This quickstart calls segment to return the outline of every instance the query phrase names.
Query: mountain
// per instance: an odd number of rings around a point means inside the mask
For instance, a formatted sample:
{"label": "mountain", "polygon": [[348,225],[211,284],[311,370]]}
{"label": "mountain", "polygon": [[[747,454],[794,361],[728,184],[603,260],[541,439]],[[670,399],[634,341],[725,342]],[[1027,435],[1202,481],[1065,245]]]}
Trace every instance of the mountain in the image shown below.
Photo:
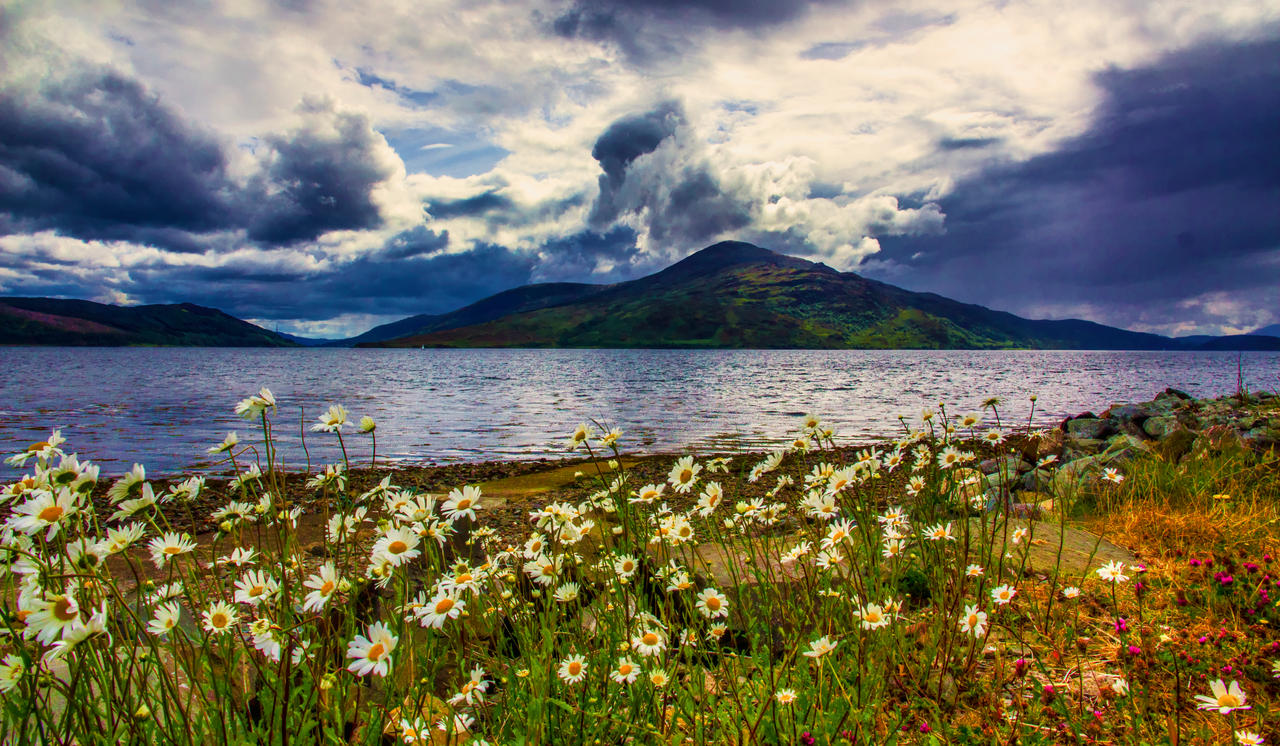
{"label": "mountain", "polygon": [[117,306],[80,300],[10,297],[0,299],[0,345],[127,346],[131,345],[192,346],[292,347],[296,344],[282,336],[214,309],[187,303],[167,305]]}
{"label": "mountain", "polygon": [[1233,335],[1214,337],[1196,346],[1195,349],[1203,350],[1234,351],[1263,351],[1280,350],[1280,337],[1256,334],[1248,334],[1246,335]]}
{"label": "mountain", "polygon": [[399,338],[425,334],[485,323],[510,315],[578,301],[605,290],[608,286],[574,283],[543,283],[524,286],[504,291],[452,312],[438,315],[421,314],[379,326],[355,337],[333,343],[340,346],[365,345]]}
{"label": "mountain", "polygon": [[[370,345],[412,347],[662,347],[739,348],[1039,348],[1084,349],[1186,349],[1180,342],[1160,335],[1132,332],[1082,320],[1037,321],[927,293],[917,293],[742,242],[721,242],[650,276],[609,286],[575,285],[561,295],[530,286],[506,292],[467,307],[487,312],[429,317],[415,317],[419,331]],[[514,293],[535,307],[524,309],[500,297]]]}
{"label": "mountain", "polygon": [[331,346],[342,341],[342,340],[331,338],[316,338],[299,336],[283,332],[276,331],[275,333],[282,338],[299,346],[306,347],[312,347]]}
{"label": "mountain", "polygon": [[1277,323],[1257,329],[1251,332],[1250,335],[1255,335],[1280,337],[1280,323]]}

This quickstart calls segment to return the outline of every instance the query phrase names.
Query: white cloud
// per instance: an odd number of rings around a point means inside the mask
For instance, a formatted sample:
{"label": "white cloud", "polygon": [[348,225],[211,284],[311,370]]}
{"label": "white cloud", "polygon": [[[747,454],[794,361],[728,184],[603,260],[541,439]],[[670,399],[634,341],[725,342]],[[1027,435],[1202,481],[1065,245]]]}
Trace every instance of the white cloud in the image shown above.
{"label": "white cloud", "polygon": [[[1209,36],[1243,38],[1280,17],[1275,1],[1231,0],[1222,3],[1082,1],[895,3],[895,23],[882,3],[823,6],[774,33],[767,30],[666,29],[669,39],[688,41],[675,58],[651,69],[637,68],[610,47],[545,33],[553,8],[492,1],[390,0],[373,4],[318,0],[299,12],[276,4],[223,0],[196,14],[185,4],[48,2],[23,19],[4,56],[8,84],[89,59],[138,77],[167,104],[224,139],[233,175],[243,183],[256,172],[266,151],[260,137],[316,124],[297,105],[307,98],[329,99],[339,109],[366,114],[375,129],[459,132],[510,151],[488,172],[464,178],[409,172],[384,139],[377,152],[390,174],[370,194],[386,224],[378,229],[334,232],[299,247],[270,251],[243,246],[230,251],[183,254],[150,247],[69,239],[46,233],[0,238],[0,248],[46,262],[69,262],[109,284],[114,273],[136,267],[193,265],[319,272],[377,251],[394,234],[422,224],[450,236],[449,252],[488,242],[527,252],[584,229],[600,170],[590,148],[609,123],[673,97],[683,104],[689,125],[678,137],[642,159],[658,175],[702,168],[750,215],[751,223],[730,235],[798,234],[821,260],[846,269],[876,255],[883,236],[944,231],[946,218],[934,204],[965,176],[995,161],[1028,159],[1085,130],[1099,96],[1090,76],[1110,66],[1131,66]],[[511,200],[526,218],[502,223],[480,216],[426,219],[423,200],[459,200],[491,192]],[[672,227],[648,222],[662,214],[651,209],[622,216],[657,262],[701,247],[654,238]],[[629,184],[631,204],[650,204],[668,181],[658,178]],[[849,53],[836,60],[803,56],[819,44],[845,45]],[[1245,312],[1221,310],[1206,301],[1205,310],[1245,324]],[[618,271],[613,259],[603,259],[582,273]],[[438,139],[414,149],[443,151],[456,146]],[[842,194],[812,196],[815,185],[836,185]],[[925,21],[894,30],[907,16]],[[533,209],[557,203],[569,205],[558,211]],[[942,142],[968,143],[972,147],[940,148]]]}

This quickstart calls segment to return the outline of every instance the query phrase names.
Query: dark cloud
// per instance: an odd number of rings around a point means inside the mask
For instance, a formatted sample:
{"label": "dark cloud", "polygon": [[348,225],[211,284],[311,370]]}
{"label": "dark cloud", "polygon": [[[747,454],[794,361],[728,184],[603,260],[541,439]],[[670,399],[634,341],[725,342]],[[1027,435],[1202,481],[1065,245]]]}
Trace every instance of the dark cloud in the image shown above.
{"label": "dark cloud", "polygon": [[994,137],[984,138],[967,138],[945,137],[939,140],[937,144],[940,149],[945,151],[971,149],[980,149],[990,147],[1001,143],[1003,139]]}
{"label": "dark cloud", "polygon": [[433,218],[440,219],[445,219],[457,217],[473,217],[493,212],[509,211],[515,207],[514,203],[510,198],[493,191],[489,191],[475,196],[461,199],[440,199],[431,201],[428,206],[428,210]]}
{"label": "dark cloud", "polygon": [[381,149],[388,147],[363,115],[335,111],[330,103],[310,103],[304,107],[309,124],[291,133],[264,137],[264,164],[247,185],[237,184],[228,175],[227,144],[186,121],[140,83],[108,68],[86,67],[69,75],[47,75],[35,89],[9,85],[0,90],[0,229],[10,233],[49,230],[83,239],[118,240],[195,253],[220,247],[211,234],[245,231],[251,240],[274,246],[312,239],[330,230],[370,228],[381,225],[379,210],[370,197],[373,189],[394,171]]}
{"label": "dark cloud", "polygon": [[805,15],[812,6],[843,4],[847,0],[578,0],[554,17],[549,24],[551,32],[565,38],[578,38],[613,44],[635,63],[661,62],[685,48],[693,37],[710,29],[755,31],[781,25]]}
{"label": "dark cloud", "polygon": [[417,226],[393,237],[387,242],[381,254],[384,259],[404,259],[435,254],[443,250],[448,246],[449,236],[447,231],[437,232],[431,230],[424,226]]}
{"label": "dark cloud", "polygon": [[600,136],[592,148],[592,157],[599,162],[604,173],[599,178],[599,193],[588,221],[594,226],[603,226],[615,219],[625,206],[618,204],[620,193],[626,179],[628,167],[640,156],[653,152],[665,140],[673,136],[678,128],[685,123],[683,108],[678,102],[668,101],[645,113],[626,117],[615,121]]}
{"label": "dark cloud", "polygon": [[1089,130],[1052,152],[1019,164],[996,166],[960,184],[940,205],[946,214],[946,235],[882,238],[882,251],[868,266],[876,275],[967,300],[995,302],[989,289],[999,288],[999,305],[1017,310],[1047,309],[1045,298],[1064,308],[1089,307],[1108,323],[1170,324],[1213,320],[1174,306],[1180,301],[1210,293],[1235,293],[1236,302],[1261,304],[1280,282],[1280,118],[1280,39],[1242,44],[1207,44],[1168,55],[1151,65],[1134,69],[1108,69],[1095,76],[1104,96]]}
{"label": "dark cloud", "polygon": [[248,229],[252,240],[279,245],[314,239],[328,231],[376,228],[382,224],[380,212],[371,195],[375,187],[394,174],[394,167],[378,152],[387,146],[384,139],[373,129],[366,115],[335,110],[331,101],[308,101],[302,107],[309,120],[307,125],[286,135],[269,136],[266,140],[272,152],[256,187],[267,195],[259,203],[259,213]]}
{"label": "dark cloud", "polygon": [[651,239],[658,246],[687,250],[700,247],[718,236],[749,224],[751,217],[745,201],[723,190],[719,179],[699,154],[696,139],[680,137],[687,123],[680,103],[667,101],[648,112],[619,119],[610,125],[597,140],[592,151],[603,172],[598,181],[599,191],[588,218],[588,223],[596,232],[602,232],[623,216],[634,216],[644,221]]}
{"label": "dark cloud", "polygon": [[636,274],[636,263],[645,258],[636,244],[637,234],[632,228],[621,226],[603,233],[584,231],[550,241],[540,249],[538,262],[535,272],[535,280],[540,282],[559,281],[580,281],[607,282],[630,279]]}
{"label": "dark cloud", "polygon": [[198,233],[220,229],[235,221],[235,189],[226,175],[227,162],[220,143],[212,135],[190,126],[138,83],[110,70],[89,69],[65,78],[46,78],[37,90],[26,91],[10,87],[0,91],[0,212],[11,214],[10,229],[40,230],[50,229],[83,238],[132,239],[137,232],[148,232],[152,239],[180,249],[179,232]]}

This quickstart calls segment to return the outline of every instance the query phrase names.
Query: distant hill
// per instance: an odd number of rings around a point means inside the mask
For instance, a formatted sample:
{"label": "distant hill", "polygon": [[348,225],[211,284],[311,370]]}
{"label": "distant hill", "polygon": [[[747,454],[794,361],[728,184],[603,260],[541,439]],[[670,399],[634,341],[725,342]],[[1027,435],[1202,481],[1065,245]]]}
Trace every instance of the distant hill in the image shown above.
{"label": "distant hill", "polygon": [[1255,334],[1247,335],[1233,335],[1217,337],[1213,337],[1197,346],[1196,349],[1207,350],[1240,351],[1261,351],[1280,350],[1280,337]]}
{"label": "distant hill", "polygon": [[1196,349],[1205,342],[1184,342],[1159,335],[1133,332],[1082,320],[1032,320],[928,293],[917,293],[742,242],[723,242],[707,248],[653,275],[614,285],[529,286],[501,293],[452,314],[415,317],[373,330],[377,336],[418,325],[419,331],[395,338],[362,342],[370,346],[433,347],[684,347],[707,348],[895,348]]}
{"label": "distant hill", "polygon": [[341,346],[362,345],[485,323],[505,316],[578,301],[603,291],[611,286],[571,283],[544,283],[524,286],[501,292],[455,311],[438,315],[421,314],[379,326],[355,337],[333,343]]}
{"label": "distant hill", "polygon": [[1280,337],[1280,323],[1277,323],[1257,329],[1251,332],[1250,335],[1255,335]]}
{"label": "distant hill", "polygon": [[187,303],[167,305],[117,306],[80,300],[13,297],[0,299],[0,345],[130,346],[203,346],[292,347],[297,345],[283,336],[231,316],[218,310]]}

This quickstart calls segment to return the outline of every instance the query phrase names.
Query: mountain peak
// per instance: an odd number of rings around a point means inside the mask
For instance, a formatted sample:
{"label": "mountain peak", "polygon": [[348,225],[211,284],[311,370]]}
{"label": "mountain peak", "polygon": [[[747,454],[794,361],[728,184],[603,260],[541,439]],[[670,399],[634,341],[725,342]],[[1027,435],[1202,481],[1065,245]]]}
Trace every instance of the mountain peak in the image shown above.
{"label": "mountain peak", "polygon": [[697,251],[687,259],[700,258],[707,260],[717,260],[734,263],[764,259],[777,258],[783,256],[777,253],[750,243],[739,241],[722,241]]}
{"label": "mountain peak", "polygon": [[835,272],[824,265],[782,254],[743,241],[722,241],[700,250],[663,270],[639,281],[669,282],[673,280],[693,278],[717,272],[733,266],[748,264],[765,264],[784,267]]}

